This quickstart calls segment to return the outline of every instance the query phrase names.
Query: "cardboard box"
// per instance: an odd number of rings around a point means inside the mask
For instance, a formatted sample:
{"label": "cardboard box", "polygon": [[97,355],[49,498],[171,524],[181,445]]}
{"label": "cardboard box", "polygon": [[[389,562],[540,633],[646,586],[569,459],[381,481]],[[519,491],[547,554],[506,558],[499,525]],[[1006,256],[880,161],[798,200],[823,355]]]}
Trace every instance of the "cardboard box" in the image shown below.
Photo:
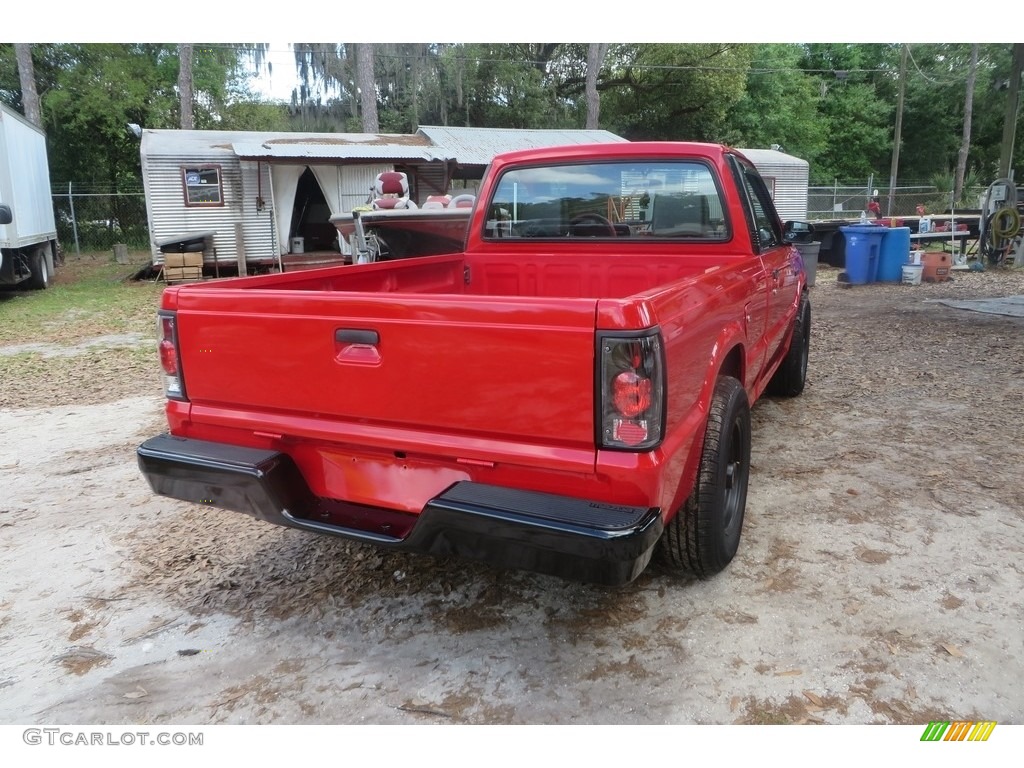
{"label": "cardboard box", "polygon": [[164,265],[169,268],[192,267],[203,267],[203,252],[190,252],[188,253],[169,253],[164,255]]}
{"label": "cardboard box", "polygon": [[169,267],[165,266],[163,274],[164,278],[167,282],[172,282],[184,280],[198,280],[203,278],[202,267]]}

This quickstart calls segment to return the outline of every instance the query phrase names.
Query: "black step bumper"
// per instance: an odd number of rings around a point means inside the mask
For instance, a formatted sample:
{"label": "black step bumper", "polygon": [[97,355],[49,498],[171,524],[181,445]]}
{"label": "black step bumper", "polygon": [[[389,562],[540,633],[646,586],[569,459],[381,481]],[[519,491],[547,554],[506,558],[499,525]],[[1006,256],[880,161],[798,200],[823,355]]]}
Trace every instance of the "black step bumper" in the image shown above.
{"label": "black step bumper", "polygon": [[389,525],[349,526],[326,521],[322,509],[343,507],[351,520],[391,519],[403,513],[317,498],[308,487],[295,463],[286,455],[275,451],[239,447],[161,434],[145,442],[136,450],[140,469],[156,494],[250,514],[267,522],[372,543],[389,549],[472,558],[500,567],[523,569],[577,580],[610,585],[626,584],[640,574],[648,563],[663,527],[658,508],[623,506],[470,482],[459,482],[427,502],[419,516],[407,516],[410,525],[399,534],[388,534]]}

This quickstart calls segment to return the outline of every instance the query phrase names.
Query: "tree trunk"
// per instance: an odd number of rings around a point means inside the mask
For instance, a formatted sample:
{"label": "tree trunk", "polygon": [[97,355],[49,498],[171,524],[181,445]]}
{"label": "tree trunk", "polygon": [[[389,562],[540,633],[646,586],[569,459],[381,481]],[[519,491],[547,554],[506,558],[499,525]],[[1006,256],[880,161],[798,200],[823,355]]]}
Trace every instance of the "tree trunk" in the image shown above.
{"label": "tree trunk", "polygon": [[362,129],[364,133],[379,133],[379,125],[377,109],[376,88],[374,73],[374,45],[370,43],[356,44],[357,84],[360,96],[360,103],[362,118]]}
{"label": "tree trunk", "polygon": [[178,82],[180,105],[180,128],[184,130],[190,130],[194,128],[193,100],[193,72],[192,68],[193,52],[193,44],[183,43],[178,45],[179,61],[180,61]]}
{"label": "tree trunk", "polygon": [[23,43],[15,43],[14,45],[22,95],[22,102],[25,116],[27,120],[37,127],[42,127],[40,102],[36,86],[31,44]]}
{"label": "tree trunk", "polygon": [[957,203],[961,200],[971,139],[973,100],[977,70],[979,50],[979,44],[973,44],[971,48],[971,58],[966,88],[963,124],[962,143],[959,151],[955,177],[953,200]]}
{"label": "tree trunk", "polygon": [[598,75],[608,48],[608,44],[602,43],[589,43],[588,48],[586,85],[585,89],[587,109],[586,129],[595,129],[599,128],[600,98],[597,88]]}

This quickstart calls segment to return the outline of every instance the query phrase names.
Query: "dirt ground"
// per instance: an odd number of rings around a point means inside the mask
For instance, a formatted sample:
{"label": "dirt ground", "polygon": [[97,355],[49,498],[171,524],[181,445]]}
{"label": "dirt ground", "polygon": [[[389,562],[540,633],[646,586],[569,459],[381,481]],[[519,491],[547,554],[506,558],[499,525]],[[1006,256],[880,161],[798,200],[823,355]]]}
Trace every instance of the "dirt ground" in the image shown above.
{"label": "dirt ground", "polygon": [[[1024,723],[1024,319],[952,309],[934,299],[1024,295],[1024,272],[957,273],[952,284],[841,286],[834,270],[822,266],[812,291],[813,327],[808,387],[801,398],[762,400],[755,408],[753,462],[745,528],[738,557],[724,573],[705,582],[676,579],[654,567],[624,588],[601,588],[447,559],[384,553],[373,548],[270,526],[243,516],[154,497],[138,472],[133,450],[164,426],[157,370],[132,367],[109,379],[63,377],[34,398],[0,404],[0,647],[0,724],[392,723],[915,724],[954,719]],[[45,347],[69,359],[95,343]],[[127,336],[97,343],[151,345],[152,339]]]}

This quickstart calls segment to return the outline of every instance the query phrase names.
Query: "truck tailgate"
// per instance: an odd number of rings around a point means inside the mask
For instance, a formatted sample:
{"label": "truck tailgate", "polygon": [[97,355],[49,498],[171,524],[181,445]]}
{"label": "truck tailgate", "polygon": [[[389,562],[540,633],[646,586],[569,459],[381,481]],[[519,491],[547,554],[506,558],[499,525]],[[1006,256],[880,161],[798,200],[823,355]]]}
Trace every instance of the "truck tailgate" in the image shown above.
{"label": "truck tailgate", "polygon": [[206,285],[177,293],[177,329],[187,399],[196,404],[287,413],[369,425],[395,425],[468,437],[503,438],[538,444],[592,447],[594,443],[594,346],[595,300],[448,295],[436,296],[358,293],[335,294],[285,290],[229,289]]}

